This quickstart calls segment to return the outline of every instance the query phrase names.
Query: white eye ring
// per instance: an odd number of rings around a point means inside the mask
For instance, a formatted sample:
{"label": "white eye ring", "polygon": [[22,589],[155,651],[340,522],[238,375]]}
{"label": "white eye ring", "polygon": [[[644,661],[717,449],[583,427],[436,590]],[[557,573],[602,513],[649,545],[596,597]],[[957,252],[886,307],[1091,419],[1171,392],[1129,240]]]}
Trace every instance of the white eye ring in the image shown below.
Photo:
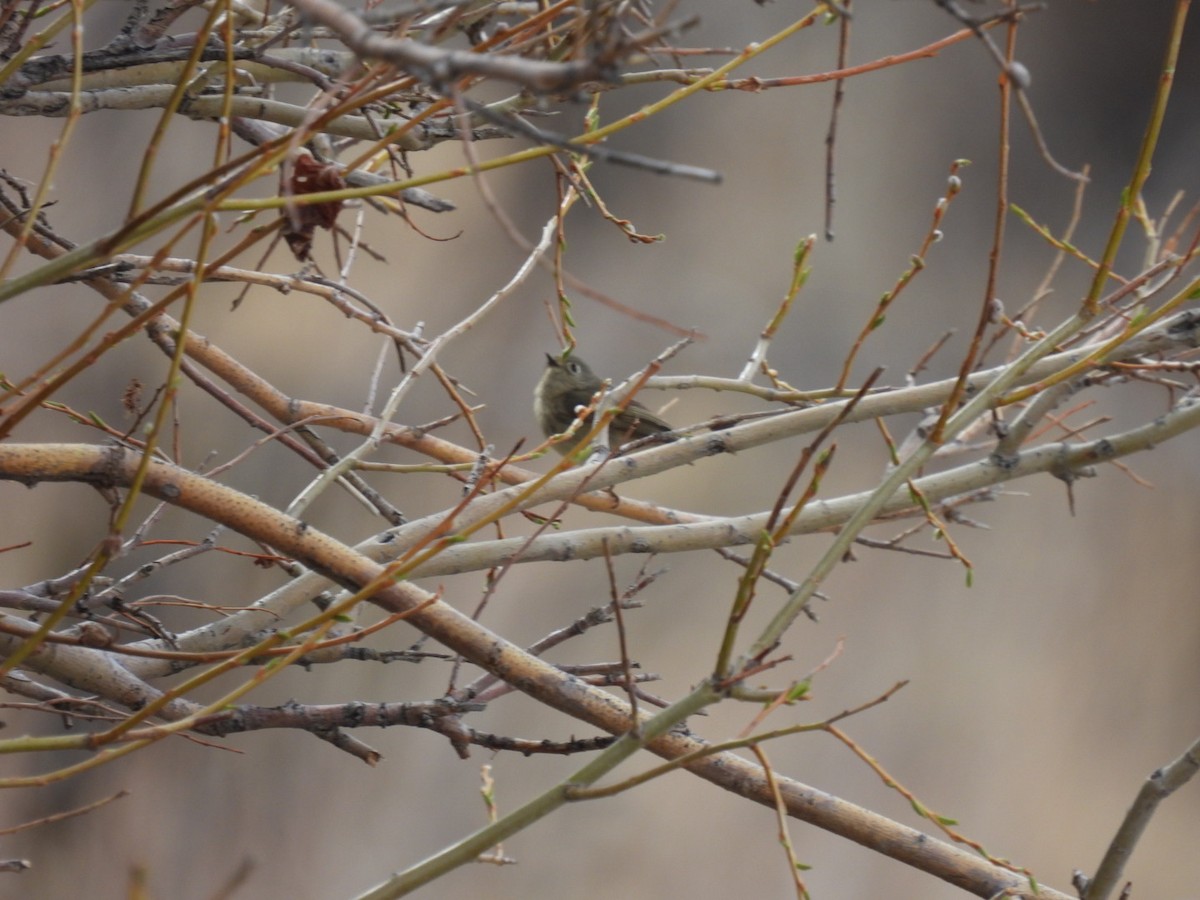
{"label": "white eye ring", "polygon": [[580,364],[573,360],[566,362],[567,370],[573,375],[579,375],[582,371]]}

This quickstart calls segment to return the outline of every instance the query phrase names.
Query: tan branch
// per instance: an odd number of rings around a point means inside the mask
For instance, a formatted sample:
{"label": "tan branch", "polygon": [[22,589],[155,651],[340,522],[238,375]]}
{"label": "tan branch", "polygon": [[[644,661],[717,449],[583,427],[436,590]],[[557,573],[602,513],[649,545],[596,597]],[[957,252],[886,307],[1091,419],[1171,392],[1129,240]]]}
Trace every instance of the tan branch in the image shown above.
{"label": "tan branch", "polygon": [[[487,671],[548,706],[616,735],[628,731],[631,712],[625,701],[558,670],[501,637],[411,583],[386,579],[384,568],[335,539],[251,497],[164,462],[153,461],[145,472],[144,492],[226,526],[297,559],[351,590],[382,581],[371,601],[391,612],[412,612],[408,622]],[[1014,896],[1029,889],[1023,879],[968,852],[790,779],[776,776],[776,786],[789,814],[902,861],[986,898],[1007,890]],[[31,484],[43,481],[79,481],[106,487],[128,486],[141,463],[138,455],[116,446],[0,444],[0,470],[5,478]],[[760,766],[730,752],[689,763],[688,770],[741,796],[772,807],[776,800]],[[704,749],[704,743],[688,734],[669,732],[647,744],[649,750],[667,759]],[[1039,896],[1059,900],[1067,896],[1043,887]]]}

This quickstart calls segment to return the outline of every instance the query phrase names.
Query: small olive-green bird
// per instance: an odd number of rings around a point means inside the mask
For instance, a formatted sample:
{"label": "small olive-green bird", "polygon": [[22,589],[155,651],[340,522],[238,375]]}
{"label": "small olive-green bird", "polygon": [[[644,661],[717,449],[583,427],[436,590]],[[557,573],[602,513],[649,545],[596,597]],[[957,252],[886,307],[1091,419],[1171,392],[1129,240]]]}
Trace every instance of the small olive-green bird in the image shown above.
{"label": "small olive-green bird", "polygon": [[[575,420],[577,408],[587,406],[602,387],[602,381],[583,360],[576,356],[562,360],[547,353],[547,365],[535,389],[534,411],[543,432],[547,437],[565,432]],[[614,416],[608,428],[610,449],[615,450],[622,445],[648,436],[671,431],[670,426],[634,399]],[[592,427],[594,415],[588,415],[571,440],[557,443],[553,447],[563,455],[575,450]]]}

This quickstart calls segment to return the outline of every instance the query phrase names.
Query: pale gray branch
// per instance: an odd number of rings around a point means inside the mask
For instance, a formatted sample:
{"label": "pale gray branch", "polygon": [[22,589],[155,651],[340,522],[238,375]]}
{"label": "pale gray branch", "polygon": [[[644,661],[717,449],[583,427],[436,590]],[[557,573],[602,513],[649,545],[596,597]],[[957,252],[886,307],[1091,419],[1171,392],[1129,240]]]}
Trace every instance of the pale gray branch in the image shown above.
{"label": "pale gray branch", "polygon": [[1142,834],[1163,800],[1194,777],[1200,769],[1200,740],[1197,740],[1176,760],[1152,773],[1143,784],[1106,852],[1094,878],[1090,881],[1083,895],[1084,900],[1105,900],[1116,887],[1129,860]]}
{"label": "pale gray branch", "polygon": [[[536,492],[520,500],[528,486],[517,485],[476,499],[455,517],[460,529],[515,501],[519,510],[575,496],[583,489],[598,491],[702,459],[722,450],[741,450],[820,430],[841,406],[840,402],[782,414],[769,420],[752,422],[714,434],[702,434],[606,463],[599,473],[591,467],[569,470],[551,479]],[[1122,434],[1084,444],[1049,444],[1000,460],[986,459],[928,476],[916,483],[933,502],[1040,472],[1061,473],[1154,446],[1173,435],[1196,426],[1200,412],[1194,399],[1187,399],[1167,416]],[[606,537],[611,553],[675,552],[747,543],[763,524],[765,513],[733,518],[715,518],[667,510],[670,525],[599,529],[539,537],[521,558],[526,562],[598,554]],[[329,581],[311,572],[266,595],[242,612],[178,636],[174,649],[197,652],[239,646],[329,588]],[[849,421],[920,411],[945,399],[954,383],[951,379],[864,398],[848,416]],[[449,547],[416,574],[428,577],[483,568],[509,559],[525,538]],[[1122,357],[1194,346],[1200,322],[1199,314],[1184,313],[1131,340],[1122,352]],[[381,564],[394,560],[442,523],[442,514],[435,514],[366,540],[354,550]],[[813,501],[797,520],[796,533],[810,533],[844,523],[872,492],[868,490],[841,498]],[[1096,349],[1091,345],[1044,359],[1030,369],[1022,384],[1050,376]],[[170,665],[159,660],[132,658],[126,664],[144,678],[168,673]],[[1005,367],[974,374],[970,382],[974,390],[992,381]],[[884,511],[907,508],[907,495],[898,494]],[[149,648],[162,647],[153,640],[137,645]]]}
{"label": "pale gray branch", "polygon": [[[178,108],[179,113],[194,119],[213,119],[224,115],[227,108],[232,115],[264,120],[291,127],[298,127],[311,123],[314,113],[305,107],[274,100],[237,95],[229,98],[228,108],[225,97],[218,93],[185,98]],[[140,87],[82,92],[79,96],[80,109],[85,113],[107,110],[129,110],[165,108],[176,89],[170,85],[145,85]],[[16,99],[0,101],[0,115],[19,116],[63,117],[71,112],[72,95],[68,92],[37,91],[28,93]],[[352,115],[336,117],[321,127],[322,132],[362,140],[377,140],[380,135],[407,125],[407,120],[380,116],[374,119]],[[393,142],[404,150],[424,150],[433,143],[424,129],[415,129],[395,135]]]}
{"label": "pale gray branch", "polygon": [[[769,511],[749,515],[657,526],[621,526],[542,535],[532,540],[518,538],[449,547],[414,572],[414,577],[431,577],[484,569],[510,561],[517,550],[524,547],[519,562],[564,561],[630,553],[671,553],[752,544],[767,526]],[[1120,434],[1083,443],[1051,443],[1021,452],[1010,460],[985,459],[913,481],[915,487],[933,504],[967,493],[1039,473],[1075,473],[1088,466],[1149,449],[1185,431],[1200,427],[1200,399],[1188,396],[1166,415]],[[792,534],[805,534],[835,528],[845,523],[874,492],[870,490],[834,499],[810,501],[797,519]],[[901,489],[883,506],[883,515],[914,508],[909,491]]]}
{"label": "pale gray branch", "polygon": [[467,51],[441,49],[406,38],[391,38],[375,33],[366,22],[346,7],[331,0],[293,0],[293,4],[301,13],[337,33],[345,44],[365,59],[386,61],[433,84],[447,84],[459,76],[473,74],[518,84],[540,93],[569,89],[586,81],[605,80],[602,68],[590,60],[560,63],[493,54],[480,54]]}
{"label": "pale gray branch", "polygon": [[[235,60],[233,67],[236,75],[247,83],[307,83],[312,80],[298,73],[295,67],[309,68],[328,78],[336,76],[355,61],[354,55],[346,51],[305,47],[276,48],[256,60]],[[85,92],[151,85],[177,85],[187,66],[186,60],[171,60],[85,72],[81,77],[80,88]],[[30,86],[30,92],[70,92],[73,88],[71,77],[60,77]],[[224,79],[226,65],[223,61],[203,63],[200,68],[215,79]]]}
{"label": "pale gray branch", "polygon": [[[61,684],[87,694],[94,694],[122,705],[129,709],[139,709],[161,696],[161,692],[151,687],[121,664],[114,655],[101,649],[52,643],[44,643],[20,664],[23,669],[51,677]],[[24,637],[0,632],[0,657],[9,658],[22,644],[25,638],[37,631],[37,625],[24,619],[0,614],[0,620],[8,630],[20,632]],[[175,700],[162,710],[162,715],[171,718],[190,714],[199,707],[182,700]]]}

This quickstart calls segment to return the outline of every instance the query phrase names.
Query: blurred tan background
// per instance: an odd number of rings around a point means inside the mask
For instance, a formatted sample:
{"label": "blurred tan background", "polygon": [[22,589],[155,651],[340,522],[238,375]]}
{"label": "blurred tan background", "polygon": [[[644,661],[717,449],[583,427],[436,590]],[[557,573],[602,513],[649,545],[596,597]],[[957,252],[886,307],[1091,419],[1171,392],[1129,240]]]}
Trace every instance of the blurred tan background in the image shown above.
{"label": "blurred tan background", "polygon": [[[1144,777],[1194,741],[1200,722],[1200,626],[1196,436],[1130,461],[1152,490],[1109,468],[1076,485],[1073,519],[1061,483],[1045,478],[1015,484],[997,502],[967,511],[990,529],[953,531],[977,567],[972,588],[957,564],[862,549],[828,581],[820,624],[799,623],[786,648],[796,659],[777,679],[806,673],[845,637],[845,654],[816,682],[813,702],[773,722],[817,720],[911,678],[901,694],[846,727],[891,773],[991,852],[1030,867],[1043,882],[1067,890],[1072,867],[1091,872]],[[582,762],[476,752],[462,762],[437,735],[399,728],[358,734],[385,755],[374,770],[301,733],[260,733],[227,739],[228,751],[175,740],[68,783],[8,794],[3,826],[131,789],[134,795],[96,814],[5,839],[0,856],[32,858],[34,870],[0,881],[0,897],[122,897],[131,866],[145,865],[153,897],[209,898],[245,858],[255,866],[239,897],[331,898],[352,895],[482,825],[478,767],[493,765],[501,811],[511,810]],[[945,328],[960,330],[926,378],[952,373],[978,313],[992,225],[998,73],[980,45],[968,40],[930,59],[850,81],[839,134],[837,240],[816,245],[813,275],[772,348],[771,360],[788,382],[813,389],[833,382],[850,341],[919,246],[953,159],[973,160],[928,265],[866,349],[858,374],[882,364],[892,385]],[[665,242],[638,246],[582,207],[569,218],[569,268],[622,302],[709,335],[670,364],[667,373],[736,374],[787,286],[797,240],[822,230],[823,155],[832,86],[704,95],[612,140],[614,147],[721,170],[720,187],[597,165],[592,175],[612,210]],[[425,897],[561,898],[787,896],[790,888],[771,813],[680,774],[622,797],[565,809],[504,846],[519,866],[464,868],[423,891]],[[1093,166],[1086,213],[1075,243],[1098,255],[1147,118],[1171,3],[1055,1],[1021,32],[1019,57],[1033,75],[1031,98],[1051,148],[1066,166]],[[402,325],[440,334],[506,281],[524,255],[503,236],[467,180],[433,187],[460,209],[414,217],[439,243],[369,212],[369,240],[390,262],[360,258],[352,281]],[[294,395],[361,408],[380,342],[312,298],[258,291],[231,313],[232,288],[212,286],[195,327]],[[535,432],[529,393],[556,338],[542,309],[554,286],[542,273],[439,358],[488,404],[479,420],[500,452]],[[710,554],[657,560],[667,568],[630,622],[633,655],[664,680],[649,689],[672,699],[707,674],[738,571]],[[119,222],[156,113],[85,116],[58,177],[54,224],[82,242]],[[60,574],[83,558],[104,532],[106,507],[84,487],[0,485],[0,547],[32,538],[34,547],[0,557],[6,587]],[[603,564],[520,566],[505,579],[484,620],[516,641],[532,641],[608,599]],[[697,512],[748,512],[769,505],[798,448],[780,445],[630,486],[628,493]],[[815,896],[958,898],[963,893],[799,822],[790,831]],[[341,663],[336,670],[286,673],[249,699],[260,703],[422,700],[445,690],[446,667]],[[1128,870],[1137,898],[1197,897],[1200,805],[1194,783],[1165,802]],[[1200,194],[1200,27],[1193,21],[1146,203],[1157,216],[1178,189],[1187,208]],[[766,748],[779,771],[920,828],[907,804],[831,738],[808,735]],[[98,305],[82,287],[11,300],[0,313],[0,371],[23,375]],[[931,2],[857,3],[851,58],[859,62],[916,48],[956,29]],[[672,338],[576,295],[581,352],[602,371],[619,376],[640,367]],[[135,339],[108,356],[61,400],[121,422],[119,395],[132,376],[154,385],[166,367],[159,353]],[[704,1],[688,45],[739,47],[775,32],[807,5]],[[240,562],[210,560],[164,573],[143,588],[238,606],[277,582]],[[1043,165],[1023,124],[1014,124],[1012,200],[1057,229],[1068,220],[1074,186]],[[254,438],[194,390],[183,402],[187,463],[232,456]],[[505,208],[533,238],[553,208],[548,164],[488,175]],[[228,482],[284,505],[312,476],[288,454],[269,446],[231,473]],[[469,724],[525,738],[584,736],[578,724],[510,696]],[[1049,250],[1012,219],[1000,295],[1010,311],[1021,306],[1048,266]],[[848,429],[825,495],[869,487],[886,458],[873,427]],[[61,122],[22,118],[0,128],[3,167],[34,181]],[[812,28],[743,73],[778,77],[832,68],[836,32]],[[156,181],[162,193],[210,161],[212,126],[179,121]],[[434,477],[379,481],[410,518],[445,506],[457,489]],[[315,525],[354,542],[379,526],[332,494],[308,515]],[[1144,420],[1166,401],[1148,387],[1098,397],[1119,424]],[[679,424],[755,404],[689,392],[666,415]],[[616,659],[615,636],[606,630],[567,645],[552,657],[562,663]],[[774,560],[782,573],[800,578],[829,542],[820,536],[793,541]],[[1042,322],[1058,321],[1088,280],[1078,265],[1065,267]],[[692,727],[715,740],[740,730],[754,710],[725,707]],[[399,418],[417,424],[446,412],[433,383],[421,385]],[[17,439],[95,440],[93,435],[43,415]],[[462,610],[477,604],[481,578],[446,579],[446,596]],[[606,121],[664,92],[652,86],[604,100]],[[412,157],[420,173],[462,163],[457,146]],[[170,514],[158,535],[203,537],[204,523]],[[7,715],[10,736],[56,723]],[[414,634],[398,627],[374,646],[407,647]],[[278,251],[263,268],[294,272],[297,263]],[[631,582],[642,559],[619,559],[619,578]],[[1143,248],[1132,238],[1121,263],[1134,271]],[[8,759],[5,774],[30,774],[32,759]],[[576,509],[569,526],[609,521]],[[781,595],[764,590],[757,611],[765,616]],[[414,461],[392,448],[381,459]],[[573,113],[553,125],[572,132]]]}

